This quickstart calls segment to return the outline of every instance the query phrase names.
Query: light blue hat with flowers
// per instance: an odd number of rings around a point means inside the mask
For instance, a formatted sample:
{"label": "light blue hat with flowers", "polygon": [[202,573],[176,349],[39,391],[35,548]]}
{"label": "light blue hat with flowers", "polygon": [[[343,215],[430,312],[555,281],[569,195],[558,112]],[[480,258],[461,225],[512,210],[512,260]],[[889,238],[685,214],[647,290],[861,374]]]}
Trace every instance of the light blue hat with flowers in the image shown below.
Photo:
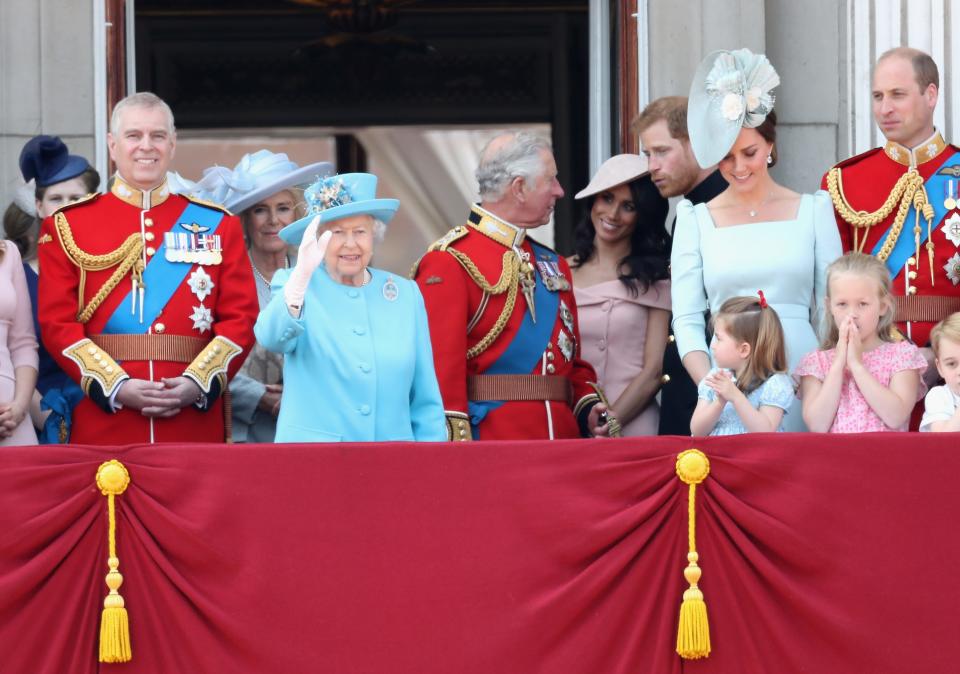
{"label": "light blue hat with flowers", "polygon": [[292,246],[299,244],[307,227],[314,218],[320,216],[321,225],[350,216],[366,214],[386,224],[393,217],[399,206],[399,200],[388,198],[376,198],[377,176],[369,173],[347,173],[323,178],[315,182],[305,189],[304,196],[307,207],[307,215],[281,230],[277,235]]}
{"label": "light blue hat with flowers", "polygon": [[780,82],[780,78],[765,55],[754,53],[745,48],[732,51],[716,51],[711,53],[700,63],[694,76],[690,91],[687,115],[688,132],[692,150],[700,166],[704,168],[717,164],[733,146],[742,128],[754,128],[762,124],[774,106],[774,97],[771,92]]}

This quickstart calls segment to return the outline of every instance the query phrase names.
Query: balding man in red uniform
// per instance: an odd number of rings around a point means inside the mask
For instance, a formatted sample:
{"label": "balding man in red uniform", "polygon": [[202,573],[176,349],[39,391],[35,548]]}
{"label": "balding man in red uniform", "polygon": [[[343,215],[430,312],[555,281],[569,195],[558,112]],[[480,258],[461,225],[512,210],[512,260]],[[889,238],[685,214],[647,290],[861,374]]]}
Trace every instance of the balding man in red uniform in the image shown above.
{"label": "balding man in red uniform", "polygon": [[177,441],[223,442],[226,438],[223,399],[228,379],[240,367],[254,340],[252,328],[258,312],[255,287],[238,220],[222,209],[169,193],[165,176],[176,146],[173,118],[168,105],[152,94],[140,93],[119,102],[110,121],[109,148],[117,169],[110,191],[63,208],[43,223],[38,246],[42,272],[39,290],[39,312],[43,342],[60,366],[80,383],[86,395],[74,411],[70,442],[89,444],[118,444]]}
{"label": "balding man in red uniform", "polygon": [[[957,147],[946,143],[934,126],[933,117],[938,98],[939,72],[931,56],[911,48],[895,48],[882,55],[874,68],[872,88],[874,118],[887,139],[886,144],[838,164],[823,179],[823,188],[828,189],[833,200],[844,249],[873,254],[886,263],[893,281],[897,325],[901,333],[919,346],[927,347],[932,326],[960,308],[960,210],[958,206],[958,182],[960,178],[960,158]],[[925,349],[928,360],[932,363],[932,351]]]}
{"label": "balding man in red uniform", "polygon": [[563,196],[553,155],[546,141],[525,133],[507,133],[493,139],[483,151],[477,174],[482,202],[472,208],[466,223],[453,229],[433,245],[414,270],[428,313],[436,369],[446,413],[449,439],[458,440],[577,438],[584,435],[608,433],[608,426],[598,419],[606,409],[591,383],[597,381],[592,367],[580,357],[579,329],[569,267],[561,255],[529,238],[529,231],[548,222],[556,200]]}

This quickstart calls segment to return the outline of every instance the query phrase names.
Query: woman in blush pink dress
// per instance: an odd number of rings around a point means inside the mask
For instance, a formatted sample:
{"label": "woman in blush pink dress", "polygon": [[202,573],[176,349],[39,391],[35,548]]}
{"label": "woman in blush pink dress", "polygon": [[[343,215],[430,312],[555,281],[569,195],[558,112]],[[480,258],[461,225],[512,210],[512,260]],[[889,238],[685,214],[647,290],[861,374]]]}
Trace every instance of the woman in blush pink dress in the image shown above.
{"label": "woman in blush pink dress", "polygon": [[590,210],[575,232],[575,254],[570,260],[579,315],[582,357],[594,366],[600,384],[611,403],[611,414],[622,424],[624,436],[657,435],[659,415],[656,396],[660,383],[663,354],[667,342],[671,302],[668,265],[670,237],[664,227],[669,205],[648,178],[646,157],[623,153],[613,157],[602,165],[587,187],[576,195],[576,199],[586,199]]}
{"label": "woman in blush pink dress", "polygon": [[37,379],[38,357],[38,346],[33,326],[30,300],[20,254],[16,246],[3,240],[0,244],[0,445],[37,445],[37,438],[29,414],[29,407]]}

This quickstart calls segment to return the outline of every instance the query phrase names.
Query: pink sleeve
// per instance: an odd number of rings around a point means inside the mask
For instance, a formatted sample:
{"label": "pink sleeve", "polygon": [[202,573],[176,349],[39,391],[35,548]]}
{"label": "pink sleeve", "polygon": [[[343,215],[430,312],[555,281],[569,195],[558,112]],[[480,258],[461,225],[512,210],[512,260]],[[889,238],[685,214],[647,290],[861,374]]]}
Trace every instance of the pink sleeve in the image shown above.
{"label": "pink sleeve", "polygon": [[38,345],[34,329],[32,317],[32,308],[19,250],[10,241],[4,247],[4,263],[10,276],[17,300],[7,337],[7,344],[14,370],[18,367],[28,366],[38,370]]}
{"label": "pink sleeve", "polygon": [[906,370],[918,370],[920,377],[920,386],[918,387],[917,400],[921,400],[926,395],[927,387],[923,379],[923,375],[926,371],[928,366],[926,359],[918,347],[908,341],[904,340],[895,344],[895,349],[891,361],[891,366],[890,373],[891,377],[898,372]]}
{"label": "pink sleeve", "polygon": [[793,378],[799,382],[800,378],[804,376],[812,376],[822,381],[825,377],[825,371],[827,367],[827,353],[819,350],[815,350],[806,354],[801,360],[793,372]]}

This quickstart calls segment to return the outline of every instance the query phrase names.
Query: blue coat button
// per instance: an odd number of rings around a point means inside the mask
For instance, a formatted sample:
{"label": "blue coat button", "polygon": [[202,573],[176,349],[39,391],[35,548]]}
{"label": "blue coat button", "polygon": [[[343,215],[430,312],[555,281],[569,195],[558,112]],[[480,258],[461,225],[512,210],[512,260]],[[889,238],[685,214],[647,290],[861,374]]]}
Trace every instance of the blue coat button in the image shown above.
{"label": "blue coat button", "polygon": [[368,363],[363,362],[358,364],[358,366],[361,371],[365,373],[369,373],[370,372],[372,368],[371,367]]}
{"label": "blue coat button", "polygon": [[363,326],[357,326],[353,328],[353,332],[357,335],[363,335],[367,332]]}
{"label": "blue coat button", "polygon": [[352,289],[347,293],[350,298],[355,298],[359,297],[360,294],[358,290]]}
{"label": "blue coat button", "polygon": [[371,413],[371,409],[369,405],[365,404],[361,406],[359,410],[361,414],[365,416],[370,414]]}

